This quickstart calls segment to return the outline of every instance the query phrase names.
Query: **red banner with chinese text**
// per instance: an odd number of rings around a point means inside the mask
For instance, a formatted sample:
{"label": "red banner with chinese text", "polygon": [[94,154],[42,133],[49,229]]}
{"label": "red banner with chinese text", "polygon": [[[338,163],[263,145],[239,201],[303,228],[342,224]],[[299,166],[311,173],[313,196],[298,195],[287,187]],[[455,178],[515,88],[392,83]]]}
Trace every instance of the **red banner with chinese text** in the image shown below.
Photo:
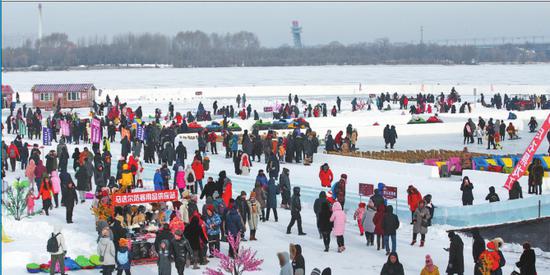
{"label": "red banner with chinese text", "polygon": [[118,206],[130,204],[142,204],[147,203],[160,202],[173,201],[178,200],[178,190],[164,190],[162,191],[154,191],[140,192],[120,194],[113,194],[112,202],[114,206]]}
{"label": "red banner with chinese text", "polygon": [[510,173],[505,183],[504,187],[509,191],[512,187],[514,182],[520,179],[525,173],[528,167],[532,160],[535,153],[541,144],[544,140],[550,127],[550,113],[545,121],[542,124],[542,125],[529,145],[521,158],[516,165],[512,173]]}

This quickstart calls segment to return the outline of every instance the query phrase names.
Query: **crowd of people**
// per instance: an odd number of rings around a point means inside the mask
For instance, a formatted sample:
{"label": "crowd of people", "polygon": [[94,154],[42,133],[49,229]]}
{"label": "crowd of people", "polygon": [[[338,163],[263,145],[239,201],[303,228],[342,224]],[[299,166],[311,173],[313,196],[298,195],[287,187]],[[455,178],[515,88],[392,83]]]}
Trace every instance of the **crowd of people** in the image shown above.
{"label": "crowd of people", "polygon": [[[297,129],[285,136],[278,137],[276,132],[270,131],[262,137],[257,128],[239,135],[225,129],[220,135],[226,158],[233,161],[235,175],[250,175],[252,165],[260,165],[263,154],[265,169],[260,169],[250,190],[236,191],[226,170],[219,171],[217,179],[206,177],[205,172],[211,170],[208,154],[217,155],[218,136],[214,131],[203,130],[197,134],[197,148],[191,156],[183,142],[173,143],[177,134],[185,131],[187,118],[180,118],[170,103],[168,113],[173,122],[161,123],[159,111],[152,122],[145,122],[140,106],[134,111],[116,97],[113,103],[109,99],[95,108],[90,119],[80,119],[78,114],[57,109],[44,120],[41,110],[23,107],[9,121],[12,126],[6,130],[16,138],[8,145],[2,140],[3,169],[8,170],[8,161],[12,171],[22,171],[32,185],[26,198],[29,215],[34,215],[34,201],[42,198],[42,213],[47,216],[59,206],[66,207],[66,223],[73,223],[73,210],[76,204],[86,204],[90,193],[94,201],[91,206],[96,208],[113,194],[135,192],[144,189],[144,163],[160,166],[154,172],[153,183],[154,191],[178,189],[179,198],[172,202],[155,203],[134,207],[115,207],[111,217],[96,217],[98,238],[97,253],[103,260],[102,271],[104,275],[130,273],[134,250],[129,248],[136,232],[156,231],[153,249],[156,256],[159,274],[171,274],[172,262],[180,275],[189,261],[195,270],[206,264],[229,236],[239,236],[244,241],[256,241],[263,222],[268,222],[272,211],[275,222],[279,222],[277,208],[290,210],[290,219],[285,232],[289,235],[296,224],[298,236],[307,235],[302,226],[302,205],[299,186],[292,186],[289,168],[281,168],[281,163],[298,163],[311,164],[319,145],[318,137],[310,127],[303,132]],[[354,214],[361,235],[365,236],[367,246],[382,250],[388,258],[381,271],[382,275],[404,274],[403,264],[399,262],[396,238],[401,223],[393,208],[382,196],[383,185],[378,187],[366,203],[360,203]],[[329,164],[320,166],[319,177],[323,190],[313,205],[319,237],[323,243],[325,252],[330,252],[331,234],[336,240],[338,254],[346,251],[345,239],[347,220],[345,211],[347,174],[335,178]],[[419,247],[426,246],[426,238],[434,213],[431,195],[422,196],[413,185],[407,189],[412,228],[411,246],[415,246],[420,235]],[[482,246],[479,256],[474,255],[475,272],[490,268],[491,274],[498,274],[505,262],[501,250],[503,240],[494,240]],[[281,269],[280,274],[302,275],[306,272],[305,258],[300,245],[292,244],[289,251],[277,253]],[[358,132],[350,123],[344,131],[339,131],[334,139],[328,131],[325,139],[325,150],[347,152],[356,150]],[[448,274],[464,274],[463,242],[460,236],[450,232]],[[48,249],[54,265],[58,261],[61,266],[67,249],[61,229],[57,226],[50,239],[58,245]],[[52,140],[57,143],[56,149],[45,153],[37,143],[31,145],[22,140],[40,139],[43,127],[48,128]],[[540,163],[534,163],[530,169],[530,192],[540,192]],[[518,265],[523,270],[534,270],[534,254],[528,243]],[[465,176],[461,185],[463,205],[471,205],[473,184]],[[397,138],[395,127],[387,125],[383,134],[387,146],[393,148]],[[281,116],[299,112],[286,110],[296,108],[299,97],[289,95],[289,104],[282,107]],[[430,255],[426,255],[426,264],[421,274],[438,274],[438,267],[434,265]],[[91,119],[100,120],[99,130],[103,137],[98,141],[92,141]],[[305,111],[308,117],[318,112],[326,115],[326,106],[307,106]],[[244,95],[237,97],[237,105],[246,109],[248,119],[251,115]],[[484,126],[468,124],[470,134],[476,127],[488,130],[494,128],[492,119]],[[438,101],[431,95],[418,95],[417,103]],[[509,197],[521,198],[521,188],[516,181],[513,194]],[[226,118],[232,107],[219,109],[215,105],[214,113],[222,113]],[[120,156],[113,156],[110,148],[120,142]],[[458,93],[452,91],[446,100],[459,101]],[[321,271],[315,268],[311,274],[331,274],[330,268]],[[67,144],[77,145],[73,153],[69,154]],[[237,252],[229,245],[229,255],[234,257]],[[389,100],[389,95],[381,94],[380,101]],[[488,194],[489,201],[495,201],[495,195]],[[340,98],[334,108],[340,109]],[[404,98],[402,106],[408,108]],[[469,143],[474,137],[468,136]]]}

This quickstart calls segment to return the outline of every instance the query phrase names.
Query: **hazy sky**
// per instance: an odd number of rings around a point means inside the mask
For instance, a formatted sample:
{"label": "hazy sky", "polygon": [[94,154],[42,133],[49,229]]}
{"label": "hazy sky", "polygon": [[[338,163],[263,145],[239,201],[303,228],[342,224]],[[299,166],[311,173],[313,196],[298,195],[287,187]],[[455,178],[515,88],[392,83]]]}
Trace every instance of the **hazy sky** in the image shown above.
{"label": "hazy sky", "polygon": [[[364,41],[372,41],[377,38],[386,37],[393,41],[405,42],[418,41],[420,25],[424,26],[424,37],[426,41],[446,39],[545,35],[550,42],[550,3],[43,3],[43,33],[64,32],[74,41],[81,37],[111,35],[126,32],[159,32],[165,34],[174,35],[181,30],[198,30],[221,33],[245,30],[256,33],[264,46],[278,46],[284,44],[292,44],[290,30],[291,20],[299,20],[303,28],[302,40],[305,45],[322,44],[337,40],[345,44]],[[5,42],[11,44],[22,38],[35,38],[37,34],[38,17],[37,3],[2,3],[2,31]]]}

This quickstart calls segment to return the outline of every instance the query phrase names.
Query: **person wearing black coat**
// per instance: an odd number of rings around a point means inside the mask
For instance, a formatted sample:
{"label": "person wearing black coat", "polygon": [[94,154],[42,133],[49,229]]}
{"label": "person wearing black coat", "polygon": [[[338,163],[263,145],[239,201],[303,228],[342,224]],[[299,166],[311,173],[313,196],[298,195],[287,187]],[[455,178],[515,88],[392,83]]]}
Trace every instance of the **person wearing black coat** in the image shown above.
{"label": "person wearing black coat", "polygon": [[387,262],[384,264],[382,269],[380,275],[404,275],[404,270],[403,266],[399,261],[398,256],[396,252],[391,252],[388,256]]}
{"label": "person wearing black coat", "polygon": [[61,151],[58,157],[59,159],[59,171],[67,171],[68,162],[69,156],[68,151],[66,146],[64,147],[62,147]]}
{"label": "person wearing black coat", "polygon": [[208,241],[199,223],[199,216],[193,216],[189,224],[185,227],[184,234],[189,242],[190,246],[193,250],[194,266],[197,267],[197,264],[204,262],[203,254],[201,252],[201,243],[205,244],[209,242]]}
{"label": "person wearing black coat", "polygon": [[395,126],[393,124],[390,129],[388,138],[390,145],[390,149],[393,149],[397,139],[399,139],[398,138]]}
{"label": "person wearing black coat", "polygon": [[330,216],[331,218],[332,213],[329,202],[326,199],[320,203],[318,216],[317,219],[317,227],[321,235],[325,248],[324,252],[328,252],[330,244],[330,238],[331,240],[330,234],[332,230],[333,226],[333,222],[330,221]]}
{"label": "person wearing black coat", "polygon": [[279,174],[280,167],[279,162],[277,159],[276,155],[272,153],[270,153],[269,160],[267,164],[266,170],[269,174],[269,177],[277,179]]}
{"label": "person wearing black coat", "polygon": [[400,227],[400,223],[397,215],[393,213],[393,206],[390,205],[385,208],[385,212],[382,221],[383,236],[384,246],[386,249],[386,254],[390,255],[389,240],[391,237],[392,245],[391,252],[396,252],[396,230]]}
{"label": "person wearing black coat", "polygon": [[520,270],[520,275],[535,275],[537,274],[536,269],[535,262],[536,264],[536,256],[534,251],[531,247],[531,245],[527,242],[523,244],[523,252],[520,257],[520,259],[516,264],[516,265]]}
{"label": "person wearing black coat", "polygon": [[295,255],[292,261],[292,266],[294,274],[300,274],[299,272],[303,272],[301,274],[305,274],[305,260],[302,254],[302,249],[300,245],[296,244],[295,246],[294,244],[295,250]]}
{"label": "person wearing black coat", "polygon": [[207,182],[204,188],[201,193],[200,198],[201,200],[206,197],[206,198],[211,197],[213,198],[214,192],[218,191],[216,182],[213,181],[212,177],[209,177]]}
{"label": "person wearing black coat", "polygon": [[492,187],[489,187],[489,193],[486,197],[485,200],[487,200],[491,203],[500,201],[498,194],[495,191],[495,190],[494,186],[490,186]]}
{"label": "person wearing black coat", "polygon": [[453,274],[457,274],[462,275],[464,272],[464,260],[463,253],[464,245],[461,238],[452,231],[448,234],[450,241],[450,247],[448,248],[449,256],[448,265],[446,271],[446,273],[450,275]]}
{"label": "person wearing black coat", "polygon": [[313,209],[316,216],[316,219],[320,236],[321,239],[322,237],[322,232],[320,228],[319,227],[319,214],[321,210],[321,205],[326,202],[327,202],[326,195],[325,191],[321,191],[318,198],[314,201]]}
{"label": "person wearing black coat", "polygon": [[[250,210],[250,209],[247,202],[246,195],[247,195],[245,191],[241,191],[241,192],[240,196],[236,198],[235,202],[235,206],[243,220],[243,227],[246,228],[246,223],[249,219],[251,215]],[[245,229],[241,230],[241,238],[242,240],[246,240],[244,236],[245,236]]]}
{"label": "person wearing black coat", "polygon": [[509,200],[520,199],[518,198],[523,198],[522,191],[522,189],[518,181],[515,181],[512,186],[512,187],[509,191]]}
{"label": "person wearing black coat", "polygon": [[217,182],[216,183],[217,190],[219,195],[223,194],[224,188],[225,179],[227,178],[225,169],[224,171],[223,169],[222,171],[220,171],[218,175],[219,177]]}
{"label": "person wearing black coat", "polygon": [[181,164],[181,166],[185,167],[185,159],[187,159],[187,152],[186,148],[181,141],[180,141],[177,147],[176,148],[176,158],[177,156],[176,162],[178,162],[178,160]]}
{"label": "person wearing black coat", "polygon": [[28,143],[26,143],[19,149],[21,165],[21,170],[22,170],[26,169],[28,161],[29,156]]}
{"label": "person wearing black coat", "polygon": [[298,235],[306,235],[306,233],[304,233],[302,229],[301,210],[300,191],[300,187],[294,187],[293,190],[293,194],[291,200],[291,219],[289,224],[287,227],[287,234],[291,234],[291,229],[293,226],[295,222],[297,222],[298,230]]}
{"label": "person wearing black coat", "polygon": [[383,136],[385,144],[385,149],[388,149],[388,144],[390,143],[389,139],[390,133],[390,126],[388,125],[386,125],[383,131]]}
{"label": "person wearing black coat", "polygon": [[72,216],[73,218],[73,213],[74,205],[79,203],[78,202],[78,197],[75,188],[74,184],[72,181],[67,184],[67,188],[63,195],[62,199],[62,203],[66,208],[66,222],[69,224],[73,223]]}
{"label": "person wearing black coat", "polygon": [[[119,240],[122,238],[127,238],[128,231],[122,226],[120,221],[116,219],[115,219],[112,225],[111,224],[111,229],[113,236],[113,241],[116,249],[118,249],[119,245]],[[159,243],[160,245],[160,240]]]}
{"label": "person wearing black coat", "polygon": [[179,275],[183,275],[187,260],[189,257],[193,257],[193,250],[190,245],[189,241],[186,238],[181,230],[176,230],[173,242],[171,243],[171,247],[173,251],[173,255],[176,268]]}
{"label": "person wearing black coat", "polygon": [[485,249],[485,243],[484,239],[480,236],[479,230],[475,229],[472,232],[472,236],[474,240],[472,247],[472,253],[474,264],[474,275],[481,275],[479,268],[481,264],[479,260],[481,254]]}
{"label": "person wearing black coat", "polygon": [[121,155],[125,158],[127,157],[131,150],[131,146],[127,136],[125,136],[121,141]]}
{"label": "person wearing black coat", "polygon": [[472,205],[474,200],[473,193],[472,191],[474,187],[467,176],[465,176],[462,181],[462,183],[460,189],[462,192],[462,202],[464,206],[468,205]]}

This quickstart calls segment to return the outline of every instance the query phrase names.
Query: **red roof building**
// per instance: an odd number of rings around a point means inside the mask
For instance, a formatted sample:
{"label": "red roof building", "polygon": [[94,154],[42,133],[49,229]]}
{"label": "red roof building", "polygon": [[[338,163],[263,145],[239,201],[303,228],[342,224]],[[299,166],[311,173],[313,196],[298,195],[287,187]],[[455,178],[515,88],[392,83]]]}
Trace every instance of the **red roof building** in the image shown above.
{"label": "red roof building", "polygon": [[92,107],[95,96],[96,89],[94,85],[89,83],[87,84],[40,84],[34,85],[31,91],[33,95],[33,106],[42,108],[47,110],[51,110],[59,104],[61,105],[61,108],[83,108]]}

